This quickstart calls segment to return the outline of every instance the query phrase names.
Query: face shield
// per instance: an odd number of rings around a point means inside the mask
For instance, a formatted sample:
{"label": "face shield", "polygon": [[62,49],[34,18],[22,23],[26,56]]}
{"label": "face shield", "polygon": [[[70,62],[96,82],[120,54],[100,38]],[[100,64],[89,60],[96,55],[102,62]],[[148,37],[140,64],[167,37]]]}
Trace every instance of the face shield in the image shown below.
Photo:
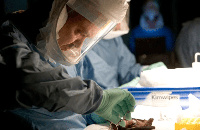
{"label": "face shield", "polygon": [[[126,0],[66,0],[55,0],[51,11],[49,20],[46,26],[40,30],[40,37],[44,37],[38,40],[37,46],[38,50],[42,53],[45,58],[68,66],[70,65],[77,64],[88,51],[101,39],[118,23],[123,19],[126,13],[128,6]],[[61,9],[61,4],[63,5]]]}
{"label": "face shield", "polygon": [[[127,34],[129,31],[129,24],[130,12],[130,8],[128,8],[127,12],[124,18],[121,22],[122,23],[118,23],[106,36],[102,39],[111,39]],[[128,4],[130,3],[130,0],[127,0]]]}

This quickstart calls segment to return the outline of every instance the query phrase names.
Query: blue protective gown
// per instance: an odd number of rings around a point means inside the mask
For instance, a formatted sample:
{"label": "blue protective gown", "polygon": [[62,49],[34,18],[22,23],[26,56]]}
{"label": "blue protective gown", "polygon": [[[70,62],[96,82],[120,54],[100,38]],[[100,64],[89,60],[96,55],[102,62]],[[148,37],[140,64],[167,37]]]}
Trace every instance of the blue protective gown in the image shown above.
{"label": "blue protective gown", "polygon": [[[71,130],[82,130],[87,127],[88,124],[92,124],[95,123],[89,116],[78,114],[71,111],[52,112],[49,111],[43,108],[39,108],[34,106],[30,109],[26,109],[22,108],[15,109],[11,111],[12,113],[20,116],[19,120],[23,120],[21,122],[25,123],[30,126],[31,126],[33,130],[66,130],[64,129]],[[63,66],[67,71],[67,72],[71,77],[75,77],[79,76],[77,74],[76,68],[75,66],[71,66],[69,67]],[[57,67],[61,65],[59,64],[54,64],[50,62],[49,62],[53,67]]]}
{"label": "blue protective gown", "polygon": [[129,46],[130,50],[134,55],[135,53],[135,39],[138,38],[153,38],[164,37],[165,39],[166,52],[167,50],[168,52],[173,50],[174,46],[174,36],[172,32],[169,28],[165,26],[161,28],[159,28],[155,30],[148,31],[144,29],[139,25],[138,26],[134,28],[131,32],[130,37],[130,41]]}
{"label": "blue protective gown", "polygon": [[[79,64],[76,65],[77,74],[84,79],[90,79],[95,81],[99,84],[101,88],[105,89],[109,89],[118,87],[125,83],[129,82],[133,79],[140,76],[141,70],[141,65],[137,63],[135,57],[129,50],[125,45],[121,37],[117,37],[112,39],[99,41],[96,46],[91,49]],[[93,113],[88,115],[84,116],[88,124],[105,123],[105,120]]]}
{"label": "blue protective gown", "polygon": [[91,79],[95,81],[104,89],[108,89],[117,87],[130,81],[136,77],[140,76],[141,69],[141,65],[137,63],[135,57],[129,50],[125,45],[121,37],[111,39],[107,40],[102,40],[90,51],[87,54],[80,63],[76,65],[78,75],[79,75],[84,79]]}
{"label": "blue protective gown", "polygon": [[[6,17],[4,22],[0,24],[0,60],[1,84],[1,105],[0,110],[1,114],[5,112],[10,112],[21,117],[20,119],[26,120],[26,123],[32,126],[33,129],[54,129],[82,129],[86,127],[86,123],[81,114],[87,114],[95,111],[101,103],[103,91],[96,82],[89,80],[84,81],[79,77],[77,77],[75,71],[72,69],[67,70],[60,65],[54,65],[43,58],[37,50],[35,50],[34,46],[39,29],[43,27],[45,22],[48,18],[51,8],[53,0],[47,0],[45,1],[38,1],[37,8],[31,9],[21,14],[13,14]],[[5,127],[13,126],[15,129],[14,122],[3,122]],[[67,0],[62,0],[60,4],[66,5]],[[58,17],[60,12],[56,11],[58,14]],[[24,125],[22,121],[22,125]]]}
{"label": "blue protective gown", "polygon": [[[74,77],[78,75],[83,79],[88,79],[96,81],[103,89],[109,89],[117,87],[121,85],[130,81],[136,77],[140,76],[141,69],[141,65],[137,64],[134,56],[128,49],[123,42],[122,37],[118,37],[113,39],[107,40],[102,40],[98,42],[96,46],[90,50],[80,63],[75,66],[77,67],[66,67],[67,71],[70,76]],[[31,120],[35,127],[42,129],[55,128],[67,128],[72,127],[69,129],[81,129],[85,128],[89,124],[98,123],[105,120],[98,119],[100,122],[96,122],[93,117],[97,118],[94,114],[90,115],[81,115],[70,112],[51,113],[46,110],[42,108],[37,108],[35,107],[28,111],[26,110],[17,110],[16,112],[29,120]]]}
{"label": "blue protective gown", "polygon": [[[68,129],[81,130],[85,128],[87,123],[84,118],[80,115],[93,112],[97,107],[91,100],[95,101],[93,100],[98,96],[102,95],[102,91],[96,83],[92,81],[86,81],[86,83],[79,78],[81,77],[76,77],[76,72],[73,67],[67,67],[67,72],[63,67],[59,65],[54,65],[51,63],[45,61],[44,62],[42,56],[40,60],[39,55],[32,47],[27,44],[27,41],[22,34],[7,21],[1,26],[5,29],[11,30],[13,31],[10,36],[15,39],[13,44],[10,40],[6,41],[12,44],[1,50],[0,65],[1,72],[4,76],[2,83],[8,86],[2,89],[3,94],[1,94],[2,104],[1,109],[8,111],[10,107],[13,108],[17,108],[10,111],[14,114],[18,115],[23,119],[22,124],[23,126],[23,121],[26,121],[33,129],[42,130],[48,130],[51,128],[52,130],[59,129]],[[15,64],[11,64],[11,59],[16,58],[15,60],[17,68],[15,70]],[[15,79],[14,81],[22,80],[19,82],[6,82],[11,79]],[[24,56],[26,57],[26,55],[31,57],[29,58],[21,58]],[[30,107],[34,105],[39,107]],[[70,109],[76,112],[76,113],[70,111]],[[63,98],[63,100],[59,100],[59,98]],[[85,102],[85,106],[81,104]],[[26,108],[19,108],[21,107],[28,107]],[[81,114],[75,114],[80,112]],[[101,93],[100,95],[97,93]],[[79,103],[77,102],[82,101]],[[85,112],[81,111],[84,110]]]}
{"label": "blue protective gown", "polygon": [[[34,107],[30,109],[24,109],[22,108],[13,110],[12,113],[13,113],[20,116],[21,117],[25,120],[24,123],[26,122],[27,124],[31,125],[32,129],[37,130],[82,130],[87,127],[86,126],[87,123],[85,119],[82,115],[78,114],[75,113],[71,111],[63,112],[50,112],[47,110],[43,108],[40,108]],[[25,124],[21,124],[24,125],[26,125]]]}
{"label": "blue protective gown", "polygon": [[155,1],[150,1],[146,3],[143,8],[143,13],[142,13],[140,18],[139,25],[134,28],[131,30],[129,47],[132,53],[135,54],[136,50],[135,49],[135,39],[140,38],[155,38],[164,37],[165,39],[165,43],[166,51],[169,52],[173,50],[174,46],[174,40],[175,40],[173,35],[174,35],[170,29],[164,25],[164,21],[162,15],[159,11],[159,4]]}

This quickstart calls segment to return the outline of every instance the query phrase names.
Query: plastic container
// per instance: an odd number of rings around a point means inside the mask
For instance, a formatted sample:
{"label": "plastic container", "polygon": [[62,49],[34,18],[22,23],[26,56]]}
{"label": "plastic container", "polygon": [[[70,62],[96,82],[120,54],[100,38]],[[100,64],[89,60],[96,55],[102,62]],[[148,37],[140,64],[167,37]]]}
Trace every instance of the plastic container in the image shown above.
{"label": "plastic container", "polygon": [[192,94],[198,98],[199,100],[200,98],[200,87],[188,87],[170,88],[161,88],[157,87],[149,88],[151,87],[139,88],[133,88],[127,87],[129,88],[124,88],[122,89],[126,89],[131,92],[131,94],[135,97],[136,103],[136,105],[140,105],[161,106],[167,106],[179,103],[183,110],[188,108],[189,106],[189,99],[188,95],[191,94]]}

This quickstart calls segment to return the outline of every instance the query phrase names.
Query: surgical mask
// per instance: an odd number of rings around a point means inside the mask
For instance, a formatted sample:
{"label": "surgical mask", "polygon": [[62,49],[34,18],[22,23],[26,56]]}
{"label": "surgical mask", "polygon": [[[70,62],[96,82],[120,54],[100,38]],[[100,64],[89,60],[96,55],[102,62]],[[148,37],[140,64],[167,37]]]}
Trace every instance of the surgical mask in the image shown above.
{"label": "surgical mask", "polygon": [[[88,51],[101,39],[118,23],[121,22],[125,15],[128,8],[128,4],[127,4],[126,0],[100,0],[102,1],[96,0],[54,0],[48,21],[46,26],[40,29],[40,40],[37,41],[37,47],[40,52],[46,59],[50,59],[67,66],[77,64]],[[84,36],[86,32],[80,33],[82,35],[73,36],[70,39],[69,32],[65,34],[69,41],[71,40],[73,42],[68,42],[61,44],[60,39],[63,39],[63,34],[61,37],[62,32],[64,28],[69,27],[69,29],[66,29],[66,33],[73,26],[67,26],[70,22],[75,28],[76,22],[78,26],[82,25],[81,29],[87,28],[84,32],[89,30],[90,36]],[[76,19],[76,16],[73,16],[74,12],[80,17],[86,21],[91,28],[84,27],[84,23],[81,24],[82,21],[71,22]],[[76,37],[81,37],[83,35],[85,39]],[[79,31],[83,31],[81,30],[77,30],[73,32]],[[66,10],[66,6],[68,7]]]}
{"label": "surgical mask", "polygon": [[158,29],[163,27],[164,25],[163,18],[159,11],[159,4],[155,1],[150,1],[146,3],[143,8],[143,13],[140,18],[140,25],[144,30],[152,32],[150,31],[156,31]]}
{"label": "surgical mask", "polygon": [[[144,30],[149,31],[154,31],[158,30],[158,29],[163,27],[164,25],[163,18],[161,14],[159,13],[154,12],[156,11],[149,11],[147,12],[146,12],[141,16],[140,21],[140,25]],[[154,24],[152,28],[151,24]]]}

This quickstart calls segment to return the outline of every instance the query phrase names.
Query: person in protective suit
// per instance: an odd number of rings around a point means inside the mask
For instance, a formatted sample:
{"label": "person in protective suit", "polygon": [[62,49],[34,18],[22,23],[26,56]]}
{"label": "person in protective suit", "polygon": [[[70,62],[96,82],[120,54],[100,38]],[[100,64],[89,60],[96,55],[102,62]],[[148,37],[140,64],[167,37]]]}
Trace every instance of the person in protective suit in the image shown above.
{"label": "person in protective suit", "polygon": [[[93,112],[102,117],[116,124],[120,122],[120,125],[125,126],[125,122],[120,121],[122,116],[129,120],[132,118],[130,112],[134,110],[135,101],[130,92],[124,90],[118,89],[102,90],[96,82],[89,80],[83,80],[79,77],[71,77],[67,71],[62,65],[70,66],[78,63],[91,48],[118,23],[122,20],[125,15],[128,5],[125,0],[65,0],[43,0],[35,3],[35,6],[21,13],[7,15],[1,24],[0,35],[0,70],[2,75],[1,114],[4,115],[8,113],[27,121],[31,126],[32,129],[82,129],[86,126],[81,125],[80,119],[78,125],[72,124],[79,119],[79,114],[88,114]],[[65,122],[59,122],[62,124],[55,125],[57,120],[66,118]],[[46,115],[46,118],[42,118],[41,114],[48,113],[52,115]],[[3,125],[10,124],[9,120],[4,120]],[[13,124],[6,127],[12,127],[17,128]]]}
{"label": "person in protective suit", "polygon": [[[200,30],[200,18],[198,17],[194,19],[186,22],[182,24],[182,29],[180,31],[176,40],[175,46],[175,50],[180,66],[181,67],[185,68],[192,67],[192,64],[195,60],[195,54],[199,52],[200,52],[200,41],[199,37],[200,33],[199,28]],[[200,58],[198,57],[197,56],[197,60],[200,61]]]}
{"label": "person in protective suit", "polygon": [[[95,81],[104,89],[109,89],[118,87],[133,80],[134,78],[139,77],[142,70],[142,66],[136,62],[136,58],[135,57],[126,46],[121,36],[126,34],[130,31],[128,26],[129,22],[129,8],[123,20],[112,29],[103,39],[99,41],[97,45],[90,50],[80,63],[76,65],[76,68],[78,75],[84,79],[91,79]],[[104,76],[107,75],[106,77]]]}
{"label": "person in protective suit", "polygon": [[[79,63],[75,65],[77,67],[75,68],[74,68],[79,76],[83,79],[91,79],[98,83],[101,88],[106,90],[109,89],[118,88],[137,87],[137,85],[140,79],[140,75],[142,71],[154,69],[160,67],[166,67],[164,63],[160,62],[155,63],[148,66],[143,66],[136,62],[136,58],[135,57],[126,46],[121,36],[128,33],[129,31],[128,23],[129,19],[129,13],[127,10],[127,13],[125,17],[122,21],[122,22],[116,25],[103,39],[98,42],[98,44],[93,47]],[[108,125],[104,124],[109,121],[107,121],[94,113],[93,113],[85,116],[84,116],[87,122],[90,126],[87,127],[87,129],[92,128],[97,126],[101,126],[103,130]]]}
{"label": "person in protective suit", "polygon": [[142,13],[139,21],[139,25],[132,29],[131,31],[130,38],[130,42],[129,47],[130,51],[134,54],[136,54],[136,40],[137,38],[141,39],[150,38],[158,38],[163,37],[165,42],[165,49],[168,53],[169,52],[173,51],[174,47],[175,38],[173,33],[171,30],[171,29],[164,25],[164,20],[159,8],[160,8],[158,2],[154,0],[147,0],[144,4],[143,9],[143,13]]}

